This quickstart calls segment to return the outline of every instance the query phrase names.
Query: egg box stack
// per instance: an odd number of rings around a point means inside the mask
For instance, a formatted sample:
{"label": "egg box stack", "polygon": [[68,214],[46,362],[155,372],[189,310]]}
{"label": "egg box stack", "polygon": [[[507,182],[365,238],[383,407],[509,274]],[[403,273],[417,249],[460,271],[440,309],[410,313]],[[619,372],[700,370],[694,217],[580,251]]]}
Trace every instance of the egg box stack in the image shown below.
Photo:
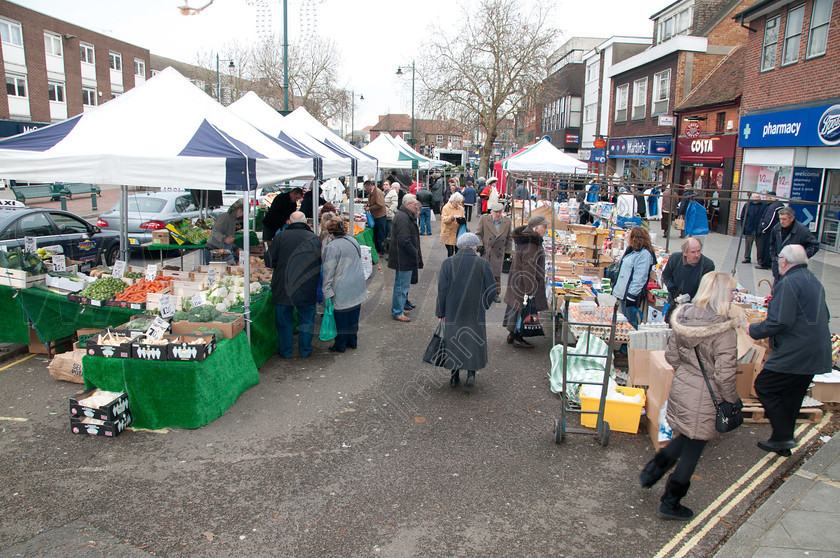
{"label": "egg box stack", "polygon": [[69,401],[71,432],[75,434],[114,437],[118,435],[128,427],[132,422],[128,398],[125,393],[103,391],[97,388],[92,388],[72,396]]}

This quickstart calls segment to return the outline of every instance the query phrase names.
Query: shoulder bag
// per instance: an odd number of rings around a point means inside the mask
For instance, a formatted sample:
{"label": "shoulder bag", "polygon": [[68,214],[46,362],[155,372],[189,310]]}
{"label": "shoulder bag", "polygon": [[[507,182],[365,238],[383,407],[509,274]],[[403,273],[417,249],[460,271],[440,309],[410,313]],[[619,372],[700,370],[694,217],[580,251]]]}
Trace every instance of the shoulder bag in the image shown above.
{"label": "shoulder bag", "polygon": [[717,431],[723,433],[733,430],[743,423],[743,416],[742,411],[743,405],[739,397],[738,402],[732,403],[725,401],[717,402],[710,382],[701,360],[698,348],[695,345],[695,351],[700,369],[716,409],[716,421],[715,426]]}
{"label": "shoulder bag", "polygon": [[443,322],[439,322],[427,347],[422,358],[422,362],[435,366],[442,367],[446,367],[447,361],[444,339],[442,335],[443,331]]}

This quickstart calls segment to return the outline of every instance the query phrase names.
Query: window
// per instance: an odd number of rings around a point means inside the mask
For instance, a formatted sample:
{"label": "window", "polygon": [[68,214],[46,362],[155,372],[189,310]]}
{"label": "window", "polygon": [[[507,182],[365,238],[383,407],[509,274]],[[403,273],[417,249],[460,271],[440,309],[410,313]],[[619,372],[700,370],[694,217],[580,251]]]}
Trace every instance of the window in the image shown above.
{"label": "window", "polygon": [[586,69],[585,82],[588,83],[592,81],[597,80],[599,76],[600,66],[599,62],[595,62],[587,66]]}
{"label": "window", "polygon": [[40,212],[22,216],[18,222],[18,238],[24,238],[28,236],[38,237],[43,236],[53,235],[54,231],[52,225],[46,215],[46,213]]}
{"label": "window", "polygon": [[794,63],[798,60],[805,6],[804,4],[792,9],[788,12],[786,24],[782,65]]}
{"label": "window", "polygon": [[80,46],[80,53],[81,63],[94,64],[94,49],[93,45],[86,44],[82,43]]}
{"label": "window", "polygon": [[629,84],[625,84],[616,88],[616,101],[615,122],[622,122],[627,120],[627,107]]}
{"label": "window", "polygon": [[659,21],[659,32],[658,43],[666,41],[676,35],[688,33],[692,24],[692,8],[690,7],[660,20]]}
{"label": "window", "polygon": [[87,234],[90,230],[88,226],[81,220],[71,216],[61,213],[49,213],[60,234],[79,233]]}
{"label": "window", "polygon": [[633,84],[632,118],[634,120],[644,119],[646,115],[647,89],[647,78],[642,78],[644,79],[635,80]]}
{"label": "window", "polygon": [[22,37],[22,29],[20,23],[15,22],[2,19],[0,19],[0,39],[2,42],[19,46],[23,46]]}
{"label": "window", "polygon": [[57,35],[50,33],[45,32],[44,36],[45,40],[45,50],[46,54],[61,57],[62,55],[62,46],[61,37]]}
{"label": "window", "polygon": [[134,74],[140,76],[145,77],[146,73],[145,66],[145,61],[136,59],[134,61]]}
{"label": "window", "polygon": [[584,107],[584,122],[589,123],[596,122],[597,114],[597,103],[592,103]]}
{"label": "window", "polygon": [[654,74],[653,84],[652,101],[652,116],[656,116],[661,114],[665,114],[668,112],[670,89],[670,69]]}
{"label": "window", "polygon": [[50,101],[61,102],[61,103],[65,102],[65,91],[64,84],[56,82],[48,82],[48,95]]}
{"label": "window", "polygon": [[762,55],[761,71],[772,70],[775,66],[780,15],[772,18],[768,18],[765,23],[765,30]]}
{"label": "window", "polygon": [[120,71],[122,70],[121,57],[120,53],[113,52],[109,52],[109,66],[111,70]]}
{"label": "window", "polygon": [[6,79],[7,95],[11,96],[24,98],[27,97],[26,80],[25,76],[19,76],[10,74],[6,74]]}
{"label": "window", "polygon": [[664,22],[663,27],[663,41],[671,38],[674,34],[674,18],[669,18]]}
{"label": "window", "polygon": [[726,112],[718,112],[716,116],[716,133],[722,133],[725,131],[726,123]]}
{"label": "window", "polygon": [[96,90],[91,88],[82,87],[82,99],[83,105],[88,106],[96,106]]}
{"label": "window", "polygon": [[814,0],[812,11],[806,58],[809,58],[825,54],[826,48],[827,38],[832,7],[832,0]]}
{"label": "window", "polygon": [[580,127],[581,125],[582,100],[580,97],[572,96],[569,99],[568,107],[569,111],[568,127]]}

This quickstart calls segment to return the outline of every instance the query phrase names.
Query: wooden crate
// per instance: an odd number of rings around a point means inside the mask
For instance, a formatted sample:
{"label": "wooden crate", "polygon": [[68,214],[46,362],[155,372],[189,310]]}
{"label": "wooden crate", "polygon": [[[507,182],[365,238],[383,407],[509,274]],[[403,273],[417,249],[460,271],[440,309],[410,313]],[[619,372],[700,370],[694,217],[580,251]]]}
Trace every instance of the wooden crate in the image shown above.
{"label": "wooden crate", "polygon": [[29,288],[38,283],[45,281],[45,274],[33,275],[21,270],[0,267],[0,285],[21,289]]}
{"label": "wooden crate", "polygon": [[[761,403],[758,399],[751,398],[743,399],[742,400],[744,406],[742,410],[745,423],[768,423],[770,422]],[[823,411],[821,408],[809,407],[800,409],[796,423],[819,423],[823,417]]]}

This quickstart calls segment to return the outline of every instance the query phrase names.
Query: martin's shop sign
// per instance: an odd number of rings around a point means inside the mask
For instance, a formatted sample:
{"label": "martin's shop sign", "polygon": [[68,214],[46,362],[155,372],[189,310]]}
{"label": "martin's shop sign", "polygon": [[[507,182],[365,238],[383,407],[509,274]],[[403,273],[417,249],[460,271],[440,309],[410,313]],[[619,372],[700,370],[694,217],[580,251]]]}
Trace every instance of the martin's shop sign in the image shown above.
{"label": "martin's shop sign", "polygon": [[740,135],[739,142],[741,147],[835,146],[840,144],[840,103],[794,110],[743,116],[740,121]]}
{"label": "martin's shop sign", "polygon": [[737,137],[733,134],[692,138],[686,137],[678,137],[676,155],[680,158],[681,164],[686,163],[690,166],[722,167],[725,159],[735,157]]}
{"label": "martin's shop sign", "polygon": [[644,159],[659,159],[672,155],[672,138],[669,136],[657,136],[659,137],[611,139],[609,142],[609,158]]}

